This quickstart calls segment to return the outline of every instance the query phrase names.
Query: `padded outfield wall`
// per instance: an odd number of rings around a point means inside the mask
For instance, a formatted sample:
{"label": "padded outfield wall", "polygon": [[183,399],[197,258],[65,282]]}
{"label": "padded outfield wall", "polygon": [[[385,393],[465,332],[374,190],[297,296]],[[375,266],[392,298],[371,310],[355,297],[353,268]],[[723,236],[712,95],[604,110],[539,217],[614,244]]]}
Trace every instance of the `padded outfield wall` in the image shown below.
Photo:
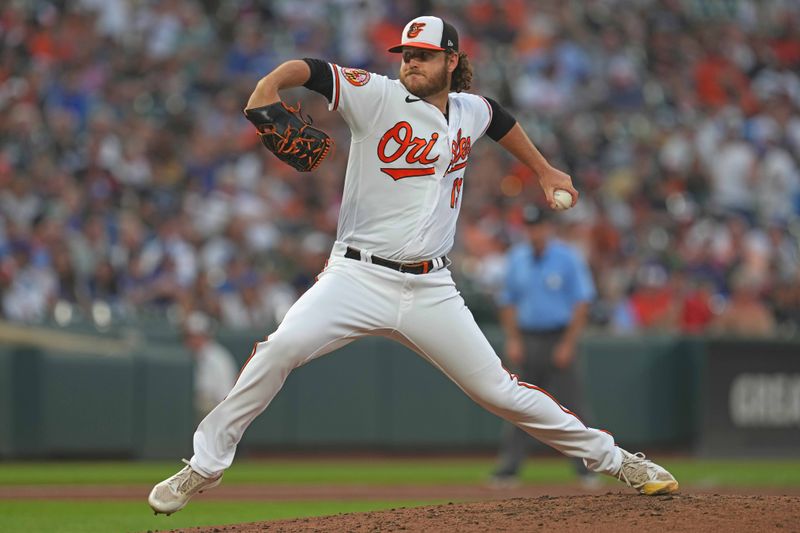
{"label": "padded outfield wall", "polygon": [[[168,458],[190,454],[191,436],[195,423],[192,407],[192,360],[173,331],[161,330],[146,336],[108,332],[102,334],[0,324],[0,457],[105,457]],[[591,424],[611,431],[620,445],[732,455],[799,455],[793,443],[800,442],[800,344],[789,342],[734,342],[664,336],[622,338],[591,336],[582,341],[579,360],[589,411],[580,414]],[[317,450],[488,451],[496,449],[502,421],[478,407],[434,368],[405,347],[382,338],[366,338],[294,371],[271,406],[252,425],[241,445],[241,452],[268,450]],[[263,338],[264,332],[222,332],[217,337],[244,364],[255,339]],[[497,328],[485,328],[494,348],[502,349],[502,336]]]}

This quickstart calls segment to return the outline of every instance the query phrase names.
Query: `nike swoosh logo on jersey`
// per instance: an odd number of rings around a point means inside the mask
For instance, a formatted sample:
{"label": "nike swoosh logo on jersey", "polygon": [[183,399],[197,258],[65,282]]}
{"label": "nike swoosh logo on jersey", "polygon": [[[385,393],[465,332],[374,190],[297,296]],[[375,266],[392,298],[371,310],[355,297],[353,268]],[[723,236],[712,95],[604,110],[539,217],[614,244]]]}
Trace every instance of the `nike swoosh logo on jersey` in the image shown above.
{"label": "nike swoosh logo on jersey", "polygon": [[407,96],[406,95],[405,100],[407,103],[411,103],[423,100],[419,98],[413,99],[409,96]]}

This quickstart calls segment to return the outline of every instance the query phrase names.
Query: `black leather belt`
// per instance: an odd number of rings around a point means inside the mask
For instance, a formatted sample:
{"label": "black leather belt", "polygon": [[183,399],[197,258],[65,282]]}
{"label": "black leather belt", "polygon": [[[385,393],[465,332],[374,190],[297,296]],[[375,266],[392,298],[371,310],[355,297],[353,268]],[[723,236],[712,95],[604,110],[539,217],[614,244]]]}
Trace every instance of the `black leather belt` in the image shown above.
{"label": "black leather belt", "polygon": [[[428,260],[412,263],[406,263],[394,261],[373,255],[371,258],[372,263],[395,270],[400,272],[414,274],[424,274],[430,272],[436,268],[437,259],[441,266],[447,265],[447,257],[443,256],[434,260]],[[348,246],[344,257],[361,261],[361,253],[358,249]]]}

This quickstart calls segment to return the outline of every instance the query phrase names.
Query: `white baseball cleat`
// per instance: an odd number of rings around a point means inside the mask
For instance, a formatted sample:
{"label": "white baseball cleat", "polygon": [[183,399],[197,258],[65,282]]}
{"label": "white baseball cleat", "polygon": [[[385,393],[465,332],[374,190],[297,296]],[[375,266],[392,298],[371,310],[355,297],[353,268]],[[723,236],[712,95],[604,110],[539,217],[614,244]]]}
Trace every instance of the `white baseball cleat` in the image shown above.
{"label": "white baseball cleat", "polygon": [[621,448],[622,456],[622,465],[616,476],[622,482],[646,495],[657,495],[675,493],[679,488],[679,484],[671,474],[662,467],[645,458],[643,453],[632,454]]}
{"label": "white baseball cleat", "polygon": [[213,478],[206,478],[191,468],[189,461],[182,459],[186,466],[177,473],[154,486],[148,498],[148,502],[155,514],[161,513],[169,515],[183,508],[194,495],[208,489],[213,488],[220,484],[223,474]]}

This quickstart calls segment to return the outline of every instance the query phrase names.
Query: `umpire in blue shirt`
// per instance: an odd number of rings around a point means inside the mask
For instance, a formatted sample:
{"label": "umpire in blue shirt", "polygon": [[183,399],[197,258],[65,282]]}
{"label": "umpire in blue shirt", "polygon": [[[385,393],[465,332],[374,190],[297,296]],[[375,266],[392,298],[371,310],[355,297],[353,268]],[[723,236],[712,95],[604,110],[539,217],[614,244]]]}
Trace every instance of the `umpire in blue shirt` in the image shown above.
{"label": "umpire in blue shirt", "polygon": [[[553,211],[530,205],[523,208],[526,239],[508,252],[505,284],[499,299],[501,323],[506,337],[506,362],[522,381],[530,382],[549,392],[563,405],[581,415],[581,390],[575,362],[577,343],[587,321],[590,303],[595,296],[595,289],[588,266],[577,250],[554,236],[555,224]],[[493,475],[493,480],[499,487],[516,484],[518,474],[527,453],[531,437],[515,426],[509,426],[502,441],[497,469]],[[581,460],[575,460],[576,473],[590,486],[593,481]]]}

